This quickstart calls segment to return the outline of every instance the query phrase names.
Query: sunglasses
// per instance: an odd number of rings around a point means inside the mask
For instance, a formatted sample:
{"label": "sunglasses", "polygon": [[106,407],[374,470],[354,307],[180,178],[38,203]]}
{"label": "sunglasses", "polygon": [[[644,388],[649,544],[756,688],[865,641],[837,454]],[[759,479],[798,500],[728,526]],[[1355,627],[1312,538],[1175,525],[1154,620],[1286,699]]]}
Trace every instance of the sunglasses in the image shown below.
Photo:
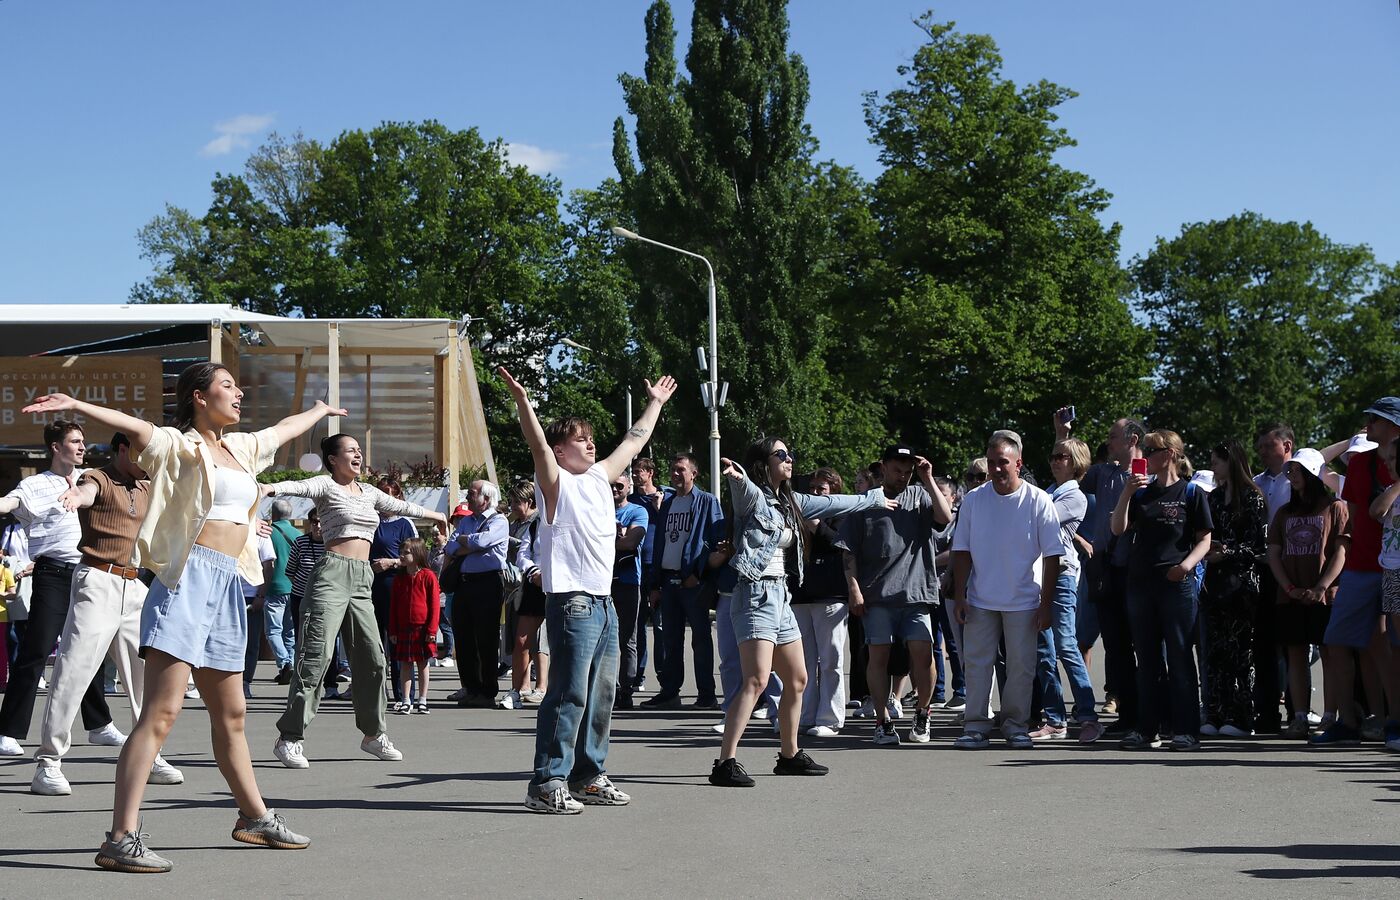
{"label": "sunglasses", "polygon": [[1165,451],[1170,448],[1164,446],[1162,447],[1152,447],[1144,448],[1143,455],[1145,458],[1150,457],[1159,452]]}
{"label": "sunglasses", "polygon": [[779,449],[772,452],[770,456],[778,459],[779,462],[796,462],[797,457],[794,452],[784,449]]}

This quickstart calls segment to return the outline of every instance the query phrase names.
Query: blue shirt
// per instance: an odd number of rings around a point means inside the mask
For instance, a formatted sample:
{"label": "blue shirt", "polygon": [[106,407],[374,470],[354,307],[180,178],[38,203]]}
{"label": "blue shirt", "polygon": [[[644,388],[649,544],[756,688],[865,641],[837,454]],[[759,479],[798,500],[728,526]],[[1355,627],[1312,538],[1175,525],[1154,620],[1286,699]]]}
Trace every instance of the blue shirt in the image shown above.
{"label": "blue shirt", "polygon": [[[399,559],[402,542],[418,537],[417,528],[411,520],[401,516],[386,521],[382,521],[376,529],[370,552],[370,559],[380,559],[384,558]],[[391,569],[374,575],[374,581],[386,584],[394,577],[395,571]]]}
{"label": "blue shirt", "polygon": [[453,535],[444,548],[444,554],[451,554],[458,546],[468,551],[461,559],[460,571],[464,574],[471,574],[503,570],[505,566],[509,540],[509,527],[504,515],[494,513],[485,517],[474,514],[466,517],[459,522]]}
{"label": "blue shirt", "polygon": [[[620,553],[614,570],[614,578],[622,584],[633,585],[641,585],[642,559],[639,548],[626,554]],[[650,519],[646,509],[636,504],[628,502],[616,510],[616,517],[619,528],[619,539],[634,526],[646,528]]]}

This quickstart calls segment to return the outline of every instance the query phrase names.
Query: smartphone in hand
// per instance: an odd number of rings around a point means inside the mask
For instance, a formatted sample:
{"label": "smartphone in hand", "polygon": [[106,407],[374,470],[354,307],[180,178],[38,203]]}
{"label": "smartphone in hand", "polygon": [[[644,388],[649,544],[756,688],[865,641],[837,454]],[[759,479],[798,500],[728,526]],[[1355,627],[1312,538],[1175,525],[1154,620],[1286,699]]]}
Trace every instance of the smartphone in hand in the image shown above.
{"label": "smartphone in hand", "polygon": [[1136,475],[1147,475],[1147,462],[1146,458],[1140,457],[1131,460],[1130,464],[1131,470],[1131,474]]}
{"label": "smartphone in hand", "polygon": [[1075,406],[1069,406],[1059,412],[1058,416],[1061,424],[1069,424],[1076,420]]}

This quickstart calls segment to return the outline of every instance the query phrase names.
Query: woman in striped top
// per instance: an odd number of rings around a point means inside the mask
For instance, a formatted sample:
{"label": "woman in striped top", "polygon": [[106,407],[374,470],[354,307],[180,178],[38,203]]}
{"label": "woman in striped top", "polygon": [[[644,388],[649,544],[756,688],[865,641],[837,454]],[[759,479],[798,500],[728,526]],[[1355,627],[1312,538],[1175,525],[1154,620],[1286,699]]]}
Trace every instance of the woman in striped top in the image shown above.
{"label": "woman in striped top", "polygon": [[273,752],[287,768],[308,768],[302,745],[305,731],[316,715],[321,698],[318,689],[328,667],[336,636],[341,630],[352,665],[352,692],[357,726],[365,736],[360,749],[384,761],[404,758],[385,734],[385,655],[372,605],[370,549],[382,512],[433,520],[445,539],[447,524],[444,515],[392,497],[372,485],[358,482],[364,457],[356,438],[338,433],[321,441],[322,458],[329,475],[263,486],[266,493],[311,498],[315,503],[327,552],[312,570],[304,599],[302,635],[286,708],[278,722],[279,736]]}

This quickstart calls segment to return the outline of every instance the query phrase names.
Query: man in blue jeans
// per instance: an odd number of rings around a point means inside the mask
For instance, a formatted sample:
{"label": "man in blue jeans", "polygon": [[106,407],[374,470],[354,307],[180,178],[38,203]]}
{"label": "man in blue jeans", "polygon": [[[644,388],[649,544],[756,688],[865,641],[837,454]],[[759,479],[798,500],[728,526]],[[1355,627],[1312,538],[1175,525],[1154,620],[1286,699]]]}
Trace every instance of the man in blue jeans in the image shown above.
{"label": "man in blue jeans", "polygon": [[694,486],[699,464],[691,454],[677,454],[670,470],[674,492],[661,503],[657,537],[653,552],[654,581],[650,586],[650,605],[660,611],[664,644],[660,692],[640,705],[649,709],[677,707],[684,680],[684,637],[687,624],[690,629],[694,671],[697,688],[696,709],[718,709],[714,678],[714,650],[707,597],[702,585],[709,553],[706,537],[711,525],[723,517],[716,496]]}
{"label": "man in blue jeans", "polygon": [[277,684],[290,684],[295,653],[295,618],[291,615],[289,607],[292,585],[287,569],[293,545],[303,534],[291,524],[292,506],[286,498],[278,498],[271,503],[269,517],[271,524],[271,539],[276,557],[266,587],[263,612],[266,637],[278,666]]}
{"label": "man in blue jeans", "polygon": [[535,467],[536,501],[541,516],[535,551],[546,599],[546,625],[552,653],[550,683],[538,712],[534,768],[524,805],[531,811],[548,814],[577,814],[588,805],[625,806],[631,798],[612,783],[605,771],[618,662],[618,621],[610,593],[616,551],[617,525],[610,483],[619,477],[646,442],[676,386],[675,379],[665,375],[654,385],[647,381],[648,406],[611,455],[597,463],[591,425],[581,418],[567,417],[542,428],[530,404],[525,388],[502,367],[498,371],[512,394]]}

